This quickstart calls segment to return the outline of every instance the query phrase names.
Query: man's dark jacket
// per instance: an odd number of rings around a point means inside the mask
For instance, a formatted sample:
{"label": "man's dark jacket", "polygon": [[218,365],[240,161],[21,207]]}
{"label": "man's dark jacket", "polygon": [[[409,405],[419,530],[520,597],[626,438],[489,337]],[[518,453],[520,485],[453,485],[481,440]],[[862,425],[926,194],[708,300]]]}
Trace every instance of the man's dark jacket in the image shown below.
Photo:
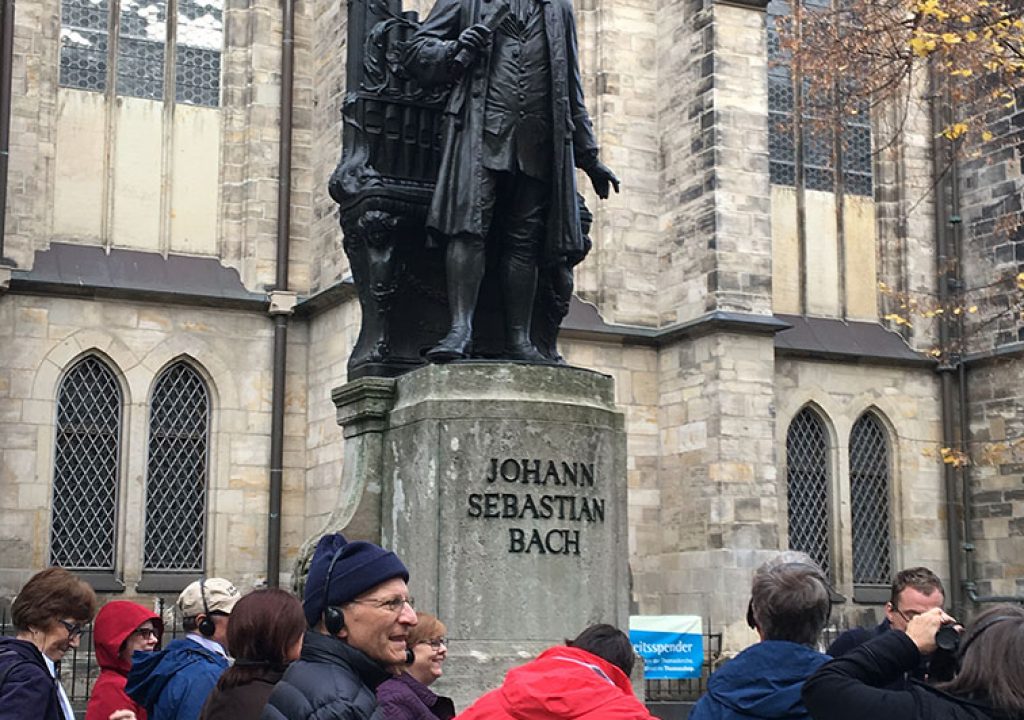
{"label": "man's dark jacket", "polygon": [[0,720],[65,720],[57,687],[57,680],[52,677],[38,648],[33,643],[4,636],[0,641],[0,675],[3,679],[0,688]]}
{"label": "man's dark jacket", "polygon": [[[579,67],[575,20],[571,0],[542,0],[552,86],[550,95],[552,104],[551,191],[542,261],[548,263],[581,258],[585,252],[576,193],[576,167],[587,169],[596,162],[598,147],[584,101]],[[490,57],[490,44],[451,91],[447,104],[441,167],[427,220],[428,231],[445,236],[466,234],[484,237],[482,192],[484,185],[483,139]],[[401,55],[405,70],[426,86],[452,82],[450,61],[459,48],[457,39],[463,29],[483,21],[501,0],[439,0]]]}
{"label": "man's dark jacket", "polygon": [[[929,656],[923,656],[918,666],[898,678],[890,685],[891,689],[904,689],[910,680],[939,682],[951,679],[956,671],[954,654],[937,652]],[[890,621],[886,619],[873,629],[858,627],[852,628],[842,633],[828,646],[827,654],[834,657],[840,657],[872,639],[886,633],[893,632]]]}
{"label": "man's dark jacket", "polygon": [[272,693],[261,717],[265,720],[366,720],[375,715],[377,704],[375,691],[378,685],[392,675],[360,651],[337,639],[314,631],[306,631],[300,659],[290,665]]}
{"label": "man's dark jacket", "polygon": [[902,690],[893,690],[889,686],[921,663],[921,654],[912,640],[903,632],[886,632],[824,665],[803,685],[803,701],[815,720],[988,720],[1004,717],[991,709],[983,699],[969,699],[957,697],[920,682],[912,681]]}
{"label": "man's dark jacket", "polygon": [[766,720],[799,720],[810,717],[801,699],[801,690],[805,680],[831,658],[806,646],[786,641],[762,641],[749,647],[718,669],[709,680],[708,691],[699,701],[689,715],[690,720],[750,720],[754,718]]}

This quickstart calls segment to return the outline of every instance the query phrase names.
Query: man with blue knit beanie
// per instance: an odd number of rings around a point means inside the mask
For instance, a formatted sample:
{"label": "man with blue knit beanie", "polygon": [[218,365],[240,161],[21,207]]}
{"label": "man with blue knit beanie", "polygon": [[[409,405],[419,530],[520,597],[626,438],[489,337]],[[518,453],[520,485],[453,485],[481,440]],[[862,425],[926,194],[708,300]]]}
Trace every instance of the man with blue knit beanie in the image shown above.
{"label": "man with blue knit beanie", "polygon": [[407,586],[409,571],[395,554],[372,543],[360,541],[349,542],[340,533],[321,537],[310,563],[303,603],[306,618],[310,628],[305,634],[300,659],[291,665],[275,688],[262,715],[264,720],[365,720],[376,708],[376,686],[393,675],[393,668],[407,663],[406,642],[409,630],[417,621]]}

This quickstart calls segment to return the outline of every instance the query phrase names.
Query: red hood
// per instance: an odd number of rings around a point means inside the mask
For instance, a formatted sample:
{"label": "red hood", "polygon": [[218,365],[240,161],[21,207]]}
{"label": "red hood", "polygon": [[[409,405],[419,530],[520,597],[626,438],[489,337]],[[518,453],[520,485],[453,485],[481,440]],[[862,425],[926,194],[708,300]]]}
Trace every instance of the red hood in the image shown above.
{"label": "red hood", "polygon": [[617,667],[597,656],[577,648],[558,646],[546,650],[536,660],[508,672],[504,685],[498,690],[503,708],[509,716],[523,720],[538,718],[649,718],[647,711],[634,695],[628,677]]}
{"label": "red hood", "polygon": [[97,661],[101,668],[118,671],[125,674],[130,670],[131,664],[121,659],[119,653],[121,647],[130,634],[144,622],[150,619],[162,635],[163,623],[157,614],[138,604],[127,601],[112,601],[105,604],[96,616],[94,623],[94,642]]}

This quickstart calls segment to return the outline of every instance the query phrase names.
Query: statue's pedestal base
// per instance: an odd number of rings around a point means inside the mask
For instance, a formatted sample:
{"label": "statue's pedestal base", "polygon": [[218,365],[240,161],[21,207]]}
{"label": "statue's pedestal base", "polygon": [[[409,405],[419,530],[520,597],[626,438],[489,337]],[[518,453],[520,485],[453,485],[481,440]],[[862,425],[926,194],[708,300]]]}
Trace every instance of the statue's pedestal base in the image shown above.
{"label": "statue's pedestal base", "polygon": [[349,506],[336,527],[355,537],[369,537],[396,551],[411,571],[410,587],[420,609],[437,614],[448,627],[449,657],[435,691],[453,697],[459,710],[500,683],[507,670],[596,622],[608,622],[627,629],[628,595],[625,441],[622,414],[615,409],[612,378],[592,372],[568,367],[482,362],[427,366],[395,379],[363,378],[336,389],[334,397],[347,439],[343,495]]}

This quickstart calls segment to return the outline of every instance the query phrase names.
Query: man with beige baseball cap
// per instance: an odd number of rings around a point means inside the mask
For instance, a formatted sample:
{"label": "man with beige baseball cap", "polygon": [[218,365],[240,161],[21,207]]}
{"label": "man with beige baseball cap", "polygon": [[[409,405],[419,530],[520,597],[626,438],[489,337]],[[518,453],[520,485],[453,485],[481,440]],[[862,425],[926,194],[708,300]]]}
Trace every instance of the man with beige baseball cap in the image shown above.
{"label": "man with beige baseball cap", "polygon": [[197,720],[207,697],[228,665],[226,642],[229,616],[241,594],[230,581],[220,578],[205,578],[189,584],[178,597],[177,607],[182,617],[185,637],[171,642],[165,650],[153,653],[135,653],[126,688],[129,695],[146,709],[149,720]]}

